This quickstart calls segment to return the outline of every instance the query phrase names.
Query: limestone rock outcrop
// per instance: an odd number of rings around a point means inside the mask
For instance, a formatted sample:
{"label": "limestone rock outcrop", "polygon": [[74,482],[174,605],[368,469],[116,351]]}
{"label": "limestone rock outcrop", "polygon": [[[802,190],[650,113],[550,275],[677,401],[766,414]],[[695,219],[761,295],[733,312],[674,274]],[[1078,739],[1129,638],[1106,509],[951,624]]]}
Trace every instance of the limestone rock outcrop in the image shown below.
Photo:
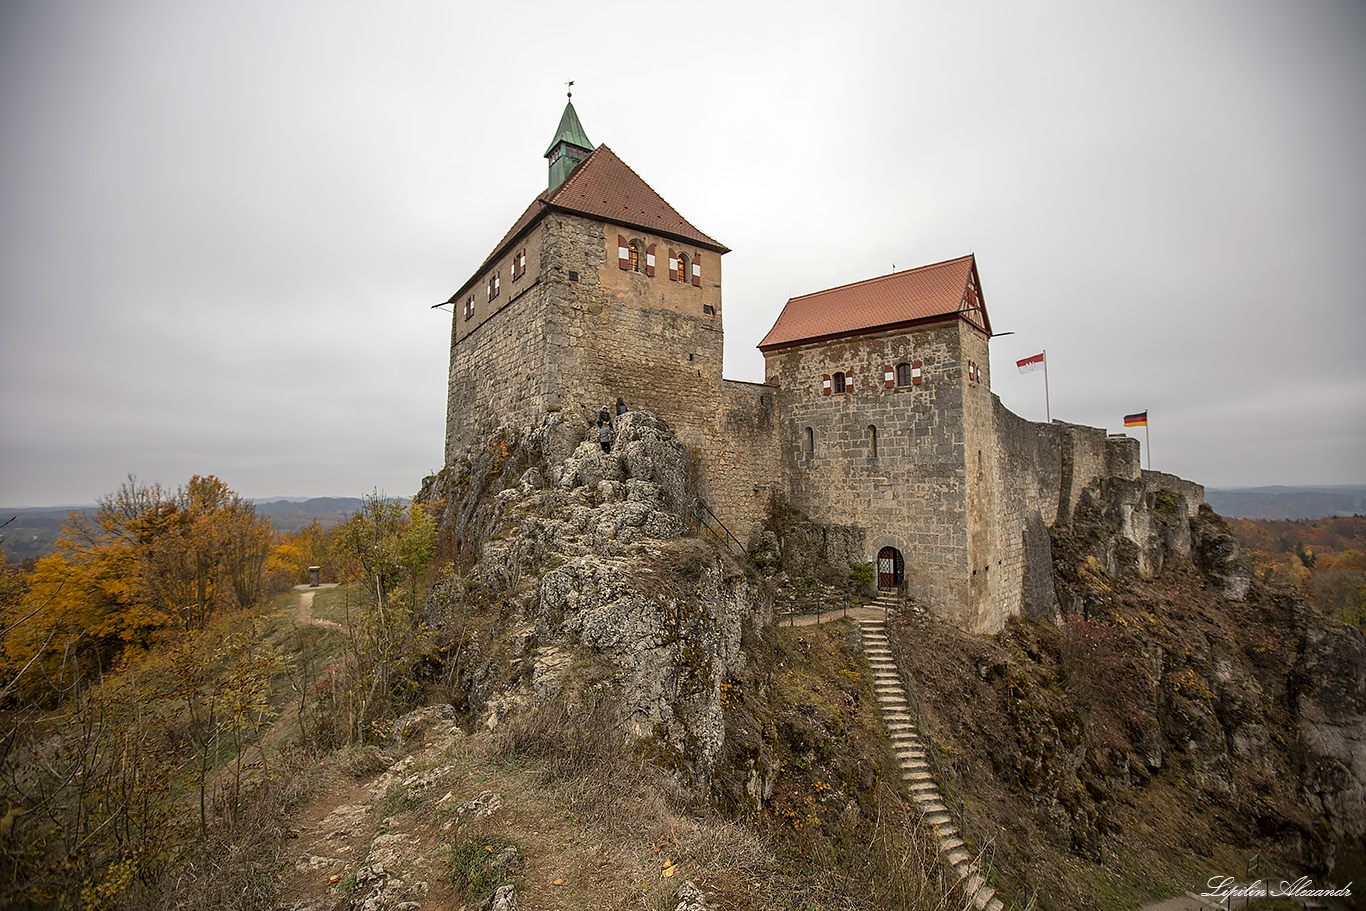
{"label": "limestone rock outcrop", "polygon": [[[596,443],[596,427],[568,412],[550,412],[540,423],[499,437],[491,446],[468,454],[454,478],[448,471],[425,487],[423,497],[442,498],[443,532],[473,558],[475,584],[505,605],[513,680],[500,680],[504,670],[490,659],[467,673],[468,705],[475,723],[490,728],[561,695],[586,655],[610,665],[618,725],[634,739],[654,739],[705,780],[726,738],[720,700],[722,680],[745,665],[741,644],[747,627],[757,634],[772,610],[769,601],[751,585],[731,556],[708,542],[688,537],[693,486],[686,451],[665,423],[644,410],[618,416],[610,453]],[[458,597],[468,593],[448,591],[435,597]]]}

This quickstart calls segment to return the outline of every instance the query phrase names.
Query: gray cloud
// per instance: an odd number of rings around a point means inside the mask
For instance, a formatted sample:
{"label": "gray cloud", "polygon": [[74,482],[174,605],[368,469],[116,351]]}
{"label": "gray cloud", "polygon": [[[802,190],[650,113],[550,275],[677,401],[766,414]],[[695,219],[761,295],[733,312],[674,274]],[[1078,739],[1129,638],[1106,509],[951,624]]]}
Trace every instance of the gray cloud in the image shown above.
{"label": "gray cloud", "polygon": [[1366,320],[1357,272],[1366,237],[1366,123],[1359,115],[1366,16],[1356,4],[1249,2],[1094,4],[707,4],[690,9],[687,34],[669,33],[666,22],[623,23],[612,4],[530,5],[518,17],[438,3],[211,5],[133,0],[115,5],[59,1],[0,9],[0,119],[7,125],[0,170],[0,504],[88,503],[130,473],[172,484],[209,472],[250,496],[410,492],[441,460],[449,315],[429,309],[465,279],[544,182],[543,151],[559,115],[564,79],[576,79],[576,105],[592,140],[607,143],[696,225],[734,248],[725,260],[728,376],[762,378],[756,345],[789,296],[976,251],[994,327],[1017,334],[993,341],[993,387],[1011,409],[1042,420],[1042,377],[1017,375],[1013,361],[1048,348],[1053,417],[1117,430],[1126,411],[1150,410],[1154,465],[1212,485],[1363,482],[1360,454],[1366,450],[1366,369],[1358,352]]}

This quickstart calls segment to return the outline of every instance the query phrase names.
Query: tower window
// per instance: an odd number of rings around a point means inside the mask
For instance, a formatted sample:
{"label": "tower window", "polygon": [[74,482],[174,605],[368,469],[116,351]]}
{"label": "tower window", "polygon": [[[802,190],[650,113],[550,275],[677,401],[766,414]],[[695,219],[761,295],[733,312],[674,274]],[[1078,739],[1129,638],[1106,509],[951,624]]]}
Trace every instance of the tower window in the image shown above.
{"label": "tower window", "polygon": [[803,437],[803,452],[811,455],[814,451],[814,432],[812,427],[805,427]]}
{"label": "tower window", "polygon": [[641,244],[637,241],[632,240],[629,244],[628,253],[628,259],[629,271],[640,273],[642,266]]}
{"label": "tower window", "polygon": [[901,363],[896,366],[896,386],[908,386],[912,384],[911,365],[908,363]]}
{"label": "tower window", "polygon": [[868,431],[868,451],[869,457],[874,458],[878,457],[877,429],[875,425],[869,425],[867,429]]}
{"label": "tower window", "polygon": [[844,393],[846,390],[846,378],[844,372],[838,372],[833,375],[833,389],[834,393]]}
{"label": "tower window", "polygon": [[689,257],[684,253],[679,253],[678,257],[677,272],[678,280],[685,283],[689,282],[690,270],[690,264]]}

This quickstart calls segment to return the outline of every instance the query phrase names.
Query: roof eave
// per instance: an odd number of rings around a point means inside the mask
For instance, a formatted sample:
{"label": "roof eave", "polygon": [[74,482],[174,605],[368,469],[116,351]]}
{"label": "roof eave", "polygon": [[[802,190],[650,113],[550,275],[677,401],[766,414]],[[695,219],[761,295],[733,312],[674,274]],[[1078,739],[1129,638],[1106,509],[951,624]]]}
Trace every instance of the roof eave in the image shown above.
{"label": "roof eave", "polygon": [[490,265],[501,257],[532,231],[552,208],[549,204],[543,204],[540,210],[527,223],[524,227],[496,249],[476,270],[464,284],[446,301],[435,306],[453,303],[477,283],[478,279],[485,273]]}
{"label": "roof eave", "polygon": [[[930,316],[850,330],[845,330],[765,345],[761,342],[757,347],[765,354],[776,351],[808,344],[816,344],[843,338],[863,336],[883,332],[895,331],[936,322],[947,321],[964,316],[959,312],[955,311]],[[971,321],[963,320],[971,325]]]}
{"label": "roof eave", "polygon": [[714,241],[705,241],[661,229],[624,220],[613,219],[600,215],[553,203],[546,203],[546,209],[616,225],[622,227],[631,228],[684,243],[698,246],[722,254],[730,252],[731,248]]}

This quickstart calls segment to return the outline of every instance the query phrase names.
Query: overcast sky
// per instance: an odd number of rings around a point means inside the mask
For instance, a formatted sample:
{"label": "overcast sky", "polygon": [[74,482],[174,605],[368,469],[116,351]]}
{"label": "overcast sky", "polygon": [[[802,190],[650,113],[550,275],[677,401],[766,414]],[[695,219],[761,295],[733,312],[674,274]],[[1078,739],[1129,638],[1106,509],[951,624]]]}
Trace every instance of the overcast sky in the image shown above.
{"label": "overcast sky", "polygon": [[0,505],[88,504],[130,474],[173,486],[212,472],[245,496],[409,494],[441,463],[450,313],[433,309],[470,275],[547,179],[544,158],[573,78],[575,106],[593,143],[606,143],[697,227],[734,249],[724,260],[727,376],[761,381],[764,364],[755,347],[789,297],[974,252],[994,329],[993,388],[1016,414],[1044,420],[1043,374],[1019,375],[1014,361],[1047,350],[1052,417],[1120,431],[1124,413],[1149,410],[1153,466],[1211,486],[1366,483],[1366,178],[1366,6],[1356,1],[1152,0],[1128,3],[740,2],[634,7],[620,3],[246,2],[12,0],[0,12]]}

